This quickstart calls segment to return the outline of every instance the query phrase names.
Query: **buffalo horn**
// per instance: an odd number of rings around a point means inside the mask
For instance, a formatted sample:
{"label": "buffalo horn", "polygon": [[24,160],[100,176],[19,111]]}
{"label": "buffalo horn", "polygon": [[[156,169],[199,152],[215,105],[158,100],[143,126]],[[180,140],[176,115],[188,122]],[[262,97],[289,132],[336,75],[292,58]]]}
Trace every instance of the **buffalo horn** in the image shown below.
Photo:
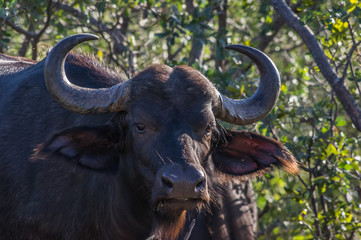
{"label": "buffalo horn", "polygon": [[77,45],[85,41],[98,39],[97,36],[90,34],[76,34],[68,37],[61,41],[54,47],[46,58],[45,62],[44,73],[46,86],[48,90],[58,103],[59,103],[64,107],[72,111],[83,114],[95,114],[119,111],[124,108],[130,88],[130,82],[120,83],[109,88],[100,88],[96,89],[80,87],[71,83],[67,77],[64,69],[64,65],[67,54]]}
{"label": "buffalo horn", "polygon": [[225,48],[230,49],[244,54],[255,62],[260,73],[260,82],[257,90],[250,98],[238,100],[228,98],[219,93],[219,101],[215,109],[215,115],[217,118],[229,123],[240,125],[244,125],[253,123],[265,117],[273,108],[278,98],[280,89],[280,79],[278,71],[271,59],[257,49],[251,47],[240,45],[230,45]]}

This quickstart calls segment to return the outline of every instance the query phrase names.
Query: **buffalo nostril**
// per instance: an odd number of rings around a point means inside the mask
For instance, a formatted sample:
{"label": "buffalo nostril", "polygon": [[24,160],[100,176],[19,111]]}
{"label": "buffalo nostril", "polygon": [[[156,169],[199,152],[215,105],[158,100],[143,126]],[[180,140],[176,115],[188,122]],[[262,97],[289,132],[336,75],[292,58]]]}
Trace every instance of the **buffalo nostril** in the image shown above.
{"label": "buffalo nostril", "polygon": [[197,181],[195,189],[197,193],[198,192],[201,191],[205,186],[205,179],[206,178],[202,177]]}
{"label": "buffalo nostril", "polygon": [[173,184],[171,180],[164,176],[161,177],[161,178],[163,185],[170,189],[174,188],[173,187]]}

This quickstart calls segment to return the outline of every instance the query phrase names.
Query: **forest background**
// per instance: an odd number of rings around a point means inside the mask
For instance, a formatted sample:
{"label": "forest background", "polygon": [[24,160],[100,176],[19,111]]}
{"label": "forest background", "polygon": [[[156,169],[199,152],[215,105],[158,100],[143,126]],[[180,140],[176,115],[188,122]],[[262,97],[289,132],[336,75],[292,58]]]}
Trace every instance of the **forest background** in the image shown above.
{"label": "forest background", "polygon": [[280,72],[282,81],[280,98],[275,108],[267,118],[252,125],[240,127],[230,126],[236,129],[252,130],[281,141],[290,149],[301,164],[302,172],[298,177],[278,171],[270,172],[263,178],[251,180],[256,193],[259,220],[258,239],[361,239],[361,98],[361,54],[360,50],[361,36],[361,0],[258,0],[186,0],[182,1],[168,0],[144,0],[132,1],[110,0],[4,0],[0,0],[0,53],[27,57],[36,60],[42,60],[46,55],[48,49],[65,37],[78,33],[94,33],[101,39],[83,44],[76,50],[92,55],[129,78],[139,71],[157,62],[173,66],[183,64],[192,66],[209,78],[222,93],[232,98],[245,98],[251,96],[257,87],[259,76],[256,67],[245,57],[224,49],[227,44],[242,44],[261,49],[274,61]]}

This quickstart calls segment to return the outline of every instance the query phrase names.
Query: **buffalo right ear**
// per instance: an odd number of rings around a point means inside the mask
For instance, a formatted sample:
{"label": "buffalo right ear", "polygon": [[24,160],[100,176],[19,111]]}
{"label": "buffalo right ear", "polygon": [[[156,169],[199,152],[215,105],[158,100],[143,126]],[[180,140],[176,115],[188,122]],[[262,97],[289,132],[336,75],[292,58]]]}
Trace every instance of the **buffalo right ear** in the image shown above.
{"label": "buffalo right ear", "polygon": [[271,166],[281,167],[286,171],[293,174],[297,174],[299,172],[298,163],[292,154],[282,143],[267,137],[252,132],[240,131],[227,131],[226,140],[218,146],[216,148],[213,153],[212,158],[216,168],[220,172],[228,175],[241,177],[254,175],[258,176],[263,174],[267,171],[271,169]]}
{"label": "buffalo right ear", "polygon": [[67,129],[54,135],[47,141],[37,147],[33,155],[32,160],[41,159],[60,159],[68,161],[84,167],[96,170],[114,170],[118,163],[119,155],[119,135],[115,129],[109,126],[104,126],[102,127],[79,127]]}

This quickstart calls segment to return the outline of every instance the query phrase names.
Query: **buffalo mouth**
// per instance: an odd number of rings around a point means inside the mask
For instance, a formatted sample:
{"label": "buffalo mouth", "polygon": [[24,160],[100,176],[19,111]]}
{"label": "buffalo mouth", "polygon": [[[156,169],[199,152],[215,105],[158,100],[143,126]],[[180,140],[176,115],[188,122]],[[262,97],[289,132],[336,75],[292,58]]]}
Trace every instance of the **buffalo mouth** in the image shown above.
{"label": "buffalo mouth", "polygon": [[165,199],[160,199],[157,201],[156,208],[156,212],[174,212],[186,210],[191,210],[196,208],[201,209],[203,205],[207,202],[205,199],[197,198],[163,198]]}

